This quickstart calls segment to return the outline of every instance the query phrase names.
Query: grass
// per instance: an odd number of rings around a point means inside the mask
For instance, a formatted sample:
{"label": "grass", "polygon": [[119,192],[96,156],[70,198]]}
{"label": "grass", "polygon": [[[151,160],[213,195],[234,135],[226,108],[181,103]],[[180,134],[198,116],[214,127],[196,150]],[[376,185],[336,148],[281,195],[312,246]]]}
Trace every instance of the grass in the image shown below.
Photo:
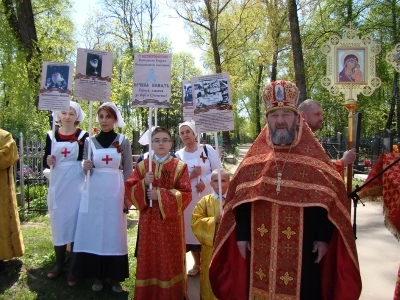
{"label": "grass", "polygon": [[51,240],[51,234],[48,216],[36,214],[32,217],[25,219],[30,220],[22,223],[21,226],[25,247],[25,254],[20,258],[23,262],[23,266],[8,266],[4,272],[0,273],[0,300],[6,299],[29,300],[33,299],[44,300],[62,299],[69,300],[77,300],[128,299],[132,299],[135,279],[136,261],[134,257],[134,250],[136,242],[137,226],[133,228],[128,229],[128,255],[129,259],[130,277],[122,285],[125,291],[121,294],[117,294],[112,291],[110,286],[105,285],[103,291],[95,293],[90,289],[94,279],[86,279],[80,280],[76,286],[71,288],[67,284],[67,274],[68,264],[63,276],[58,279],[51,280],[46,277],[47,273],[55,264],[55,258],[54,249]]}

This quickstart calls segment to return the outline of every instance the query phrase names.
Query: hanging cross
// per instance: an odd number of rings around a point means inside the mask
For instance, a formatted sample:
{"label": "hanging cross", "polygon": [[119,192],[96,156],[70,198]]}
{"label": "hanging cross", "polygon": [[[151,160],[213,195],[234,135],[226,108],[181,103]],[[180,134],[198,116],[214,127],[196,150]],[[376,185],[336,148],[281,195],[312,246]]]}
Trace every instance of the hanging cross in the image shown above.
{"label": "hanging cross", "polygon": [[203,163],[205,163],[205,161],[208,157],[203,155],[203,151],[200,156],[201,160],[202,158]]}
{"label": "hanging cross", "polygon": [[102,158],[102,161],[105,161],[108,166],[108,162],[113,160],[111,159],[113,158],[109,158],[107,154],[105,158]]}
{"label": "hanging cross", "polygon": [[277,195],[279,194],[280,190],[281,183],[283,183],[282,179],[281,176],[282,178],[282,173],[277,173],[277,178],[275,182],[276,186],[277,184],[276,191]]}
{"label": "hanging cross", "polygon": [[66,156],[70,153],[72,153],[66,149],[68,148],[65,148],[64,151],[63,151],[60,153],[64,155],[64,157],[68,157]]}

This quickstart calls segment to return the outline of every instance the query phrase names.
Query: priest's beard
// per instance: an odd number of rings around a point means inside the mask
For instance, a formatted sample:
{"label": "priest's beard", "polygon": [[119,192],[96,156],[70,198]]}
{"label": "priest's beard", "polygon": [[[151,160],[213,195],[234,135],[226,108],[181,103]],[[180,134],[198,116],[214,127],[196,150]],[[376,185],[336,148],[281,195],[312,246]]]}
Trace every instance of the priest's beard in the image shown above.
{"label": "priest's beard", "polygon": [[[288,145],[292,144],[295,138],[296,127],[296,123],[294,121],[292,125],[289,129],[289,127],[286,123],[285,130],[280,130],[276,129],[274,131],[269,123],[268,125],[269,129],[271,138],[273,144],[278,145]],[[282,128],[282,125],[279,127]]]}
{"label": "priest's beard", "polygon": [[62,74],[57,73],[53,73],[55,74],[52,74],[52,80],[54,84],[59,84],[62,80],[63,79],[61,75]]}

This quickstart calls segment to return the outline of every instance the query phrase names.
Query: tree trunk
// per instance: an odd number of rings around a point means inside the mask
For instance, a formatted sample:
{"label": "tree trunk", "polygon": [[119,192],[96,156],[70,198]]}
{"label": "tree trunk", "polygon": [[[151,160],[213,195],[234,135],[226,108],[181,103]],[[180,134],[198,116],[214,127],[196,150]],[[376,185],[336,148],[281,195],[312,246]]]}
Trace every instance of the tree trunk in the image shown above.
{"label": "tree trunk", "polygon": [[294,61],[295,79],[296,85],[300,91],[299,102],[300,103],[307,99],[307,95],[305,75],[304,60],[303,61],[302,45],[299,26],[296,1],[294,0],[288,0],[289,17],[292,46],[293,59]]}
{"label": "tree trunk", "polygon": [[263,76],[263,74],[264,66],[260,65],[259,64],[258,69],[257,84],[255,102],[255,110],[256,118],[255,118],[257,123],[256,124],[256,130],[258,135],[261,131],[261,108],[260,110],[261,105],[261,101],[262,97],[261,98],[262,90],[261,83]]}
{"label": "tree trunk", "polygon": [[7,18],[8,23],[15,37],[22,47],[26,54],[26,59],[27,63],[30,63],[33,57],[35,50],[35,46],[38,41],[34,19],[32,4],[30,0],[21,0],[17,1],[7,0],[3,0],[3,4],[5,9],[5,14]]}
{"label": "tree trunk", "polygon": [[[30,82],[31,86],[39,88],[40,78],[41,52],[39,48],[37,47],[38,41],[35,24],[33,10],[31,0],[19,0],[15,1],[9,0],[2,0],[7,21],[13,33],[14,37],[20,45],[22,51],[24,51],[27,64],[27,69],[28,79]],[[38,104],[38,97],[33,97],[36,101],[36,107]],[[35,52],[39,57],[34,61]]]}
{"label": "tree trunk", "polygon": [[[210,31],[210,38],[213,51],[214,62],[215,70],[216,73],[222,73],[221,59],[219,51],[218,42],[218,34],[216,26],[216,19],[215,19],[211,5],[212,5],[212,1],[208,0],[206,0],[205,3],[207,8],[207,12],[209,20]],[[231,143],[229,131],[223,131],[222,134],[223,138],[223,142],[225,146],[229,148]]]}

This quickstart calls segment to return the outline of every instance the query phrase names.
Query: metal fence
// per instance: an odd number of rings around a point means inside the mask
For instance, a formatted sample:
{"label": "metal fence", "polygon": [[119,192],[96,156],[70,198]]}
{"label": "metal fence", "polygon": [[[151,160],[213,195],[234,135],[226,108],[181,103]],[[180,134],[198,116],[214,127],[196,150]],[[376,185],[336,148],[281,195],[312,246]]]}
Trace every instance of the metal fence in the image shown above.
{"label": "metal fence", "polygon": [[43,159],[45,144],[45,142],[39,139],[34,138],[25,140],[21,133],[18,140],[19,161],[15,167],[15,178],[17,186],[19,186],[20,194],[19,204],[29,211],[43,211],[47,210],[46,198],[47,196],[47,180],[43,174],[44,167],[43,166]]}

